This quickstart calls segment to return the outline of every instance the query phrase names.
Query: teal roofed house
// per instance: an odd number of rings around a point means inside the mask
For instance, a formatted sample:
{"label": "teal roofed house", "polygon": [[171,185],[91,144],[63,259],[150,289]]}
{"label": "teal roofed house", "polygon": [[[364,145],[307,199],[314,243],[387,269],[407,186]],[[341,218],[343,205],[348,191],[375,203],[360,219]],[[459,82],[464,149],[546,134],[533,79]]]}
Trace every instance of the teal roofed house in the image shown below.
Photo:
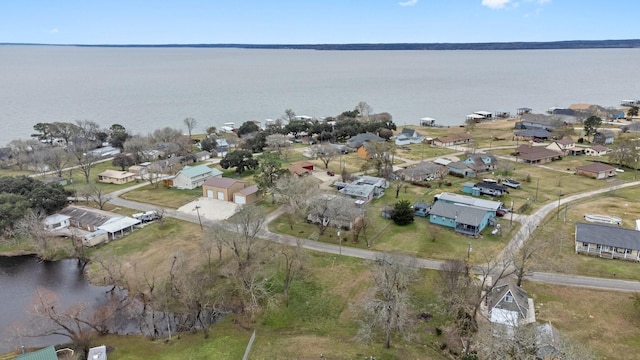
{"label": "teal roofed house", "polygon": [[17,357],[16,356],[16,360],[58,360],[55,349],[53,346],[51,346],[36,351],[22,354]]}
{"label": "teal roofed house", "polygon": [[467,235],[477,236],[492,222],[496,215],[489,209],[472,206],[449,203],[442,201],[436,201],[432,206],[429,212],[429,219],[430,223],[452,228],[457,232]]}
{"label": "teal roofed house", "polygon": [[179,189],[194,189],[200,187],[208,179],[214,177],[222,177],[222,171],[214,168],[211,168],[206,165],[199,165],[195,166],[185,166],[181,171],[177,173],[172,182],[172,187]]}

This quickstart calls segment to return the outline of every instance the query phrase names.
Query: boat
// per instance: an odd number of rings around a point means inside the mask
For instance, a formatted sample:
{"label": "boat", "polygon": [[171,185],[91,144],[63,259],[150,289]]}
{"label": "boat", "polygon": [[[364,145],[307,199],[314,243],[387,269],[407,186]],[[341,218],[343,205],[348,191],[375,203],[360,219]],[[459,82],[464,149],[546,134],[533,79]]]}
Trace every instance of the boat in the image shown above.
{"label": "boat", "polygon": [[622,221],[620,218],[612,216],[596,214],[586,214],[584,217],[585,220],[590,222],[607,224],[614,225],[621,225]]}

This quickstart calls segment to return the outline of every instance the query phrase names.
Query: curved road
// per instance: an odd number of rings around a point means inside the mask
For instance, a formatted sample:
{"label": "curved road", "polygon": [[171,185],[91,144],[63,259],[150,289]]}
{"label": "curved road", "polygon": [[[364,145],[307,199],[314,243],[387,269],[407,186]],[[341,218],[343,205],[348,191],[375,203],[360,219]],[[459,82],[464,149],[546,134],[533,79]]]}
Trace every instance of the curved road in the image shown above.
{"label": "curved road", "polygon": [[[636,281],[579,276],[575,275],[535,272],[525,277],[530,281],[559,285],[617,291],[640,292],[640,282]],[[274,233],[267,229],[267,225],[280,214],[282,210],[276,210],[267,216],[265,223],[260,235],[264,239],[275,242],[295,246],[299,241],[303,248],[316,251],[332,254],[372,260],[379,258],[382,254],[381,252],[331,244]],[[522,225],[520,229],[502,251],[496,259],[501,259],[508,254],[516,252],[529,237],[532,229],[536,228],[546,216],[558,207],[558,202],[553,201],[544,205],[532,215],[526,216],[520,215],[518,219]],[[110,202],[115,205],[143,211],[156,210],[158,206],[127,200],[120,197],[127,192],[139,187],[149,184],[143,183],[111,193],[112,198]],[[619,189],[640,185],[640,181],[627,183],[590,191],[565,197],[560,200],[560,205],[591,196]],[[443,261],[418,258],[405,255],[406,262],[422,268],[439,270]],[[164,208],[165,216],[195,223],[199,222],[197,215],[184,213],[171,209]],[[201,219],[204,225],[223,224],[226,222]]]}

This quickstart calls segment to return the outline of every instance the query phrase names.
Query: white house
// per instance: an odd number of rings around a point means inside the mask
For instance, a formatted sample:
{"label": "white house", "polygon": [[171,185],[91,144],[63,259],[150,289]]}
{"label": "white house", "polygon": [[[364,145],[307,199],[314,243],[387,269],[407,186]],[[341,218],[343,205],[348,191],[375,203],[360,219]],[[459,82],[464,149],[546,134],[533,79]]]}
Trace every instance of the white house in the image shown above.
{"label": "white house", "polygon": [[52,231],[69,227],[70,225],[70,216],[65,215],[61,214],[52,214],[54,215],[47,216],[44,221],[45,229]]}
{"label": "white house", "polygon": [[395,145],[402,146],[410,144],[416,144],[420,143],[424,141],[425,137],[418,133],[416,130],[408,128],[403,128],[402,133],[398,134],[395,140]]}
{"label": "white house", "polygon": [[173,180],[173,187],[180,189],[194,189],[201,186],[208,179],[212,177],[222,177],[222,171],[214,168],[211,168],[206,165],[199,165],[195,166],[186,166],[180,171],[176,175]]}

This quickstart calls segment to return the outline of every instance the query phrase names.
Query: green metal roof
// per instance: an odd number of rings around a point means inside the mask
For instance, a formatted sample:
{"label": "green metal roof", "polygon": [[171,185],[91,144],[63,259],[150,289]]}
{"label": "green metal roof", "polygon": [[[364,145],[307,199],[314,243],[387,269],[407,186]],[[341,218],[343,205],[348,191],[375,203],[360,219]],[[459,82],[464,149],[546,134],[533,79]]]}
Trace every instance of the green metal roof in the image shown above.
{"label": "green metal roof", "polygon": [[182,174],[189,178],[192,178],[201,175],[209,173],[213,174],[215,176],[223,173],[219,170],[214,168],[211,168],[206,165],[197,165],[195,166],[185,166],[181,171]]}
{"label": "green metal roof", "polygon": [[55,349],[52,345],[48,347],[44,348],[37,351],[23,354],[19,355],[15,360],[58,360]]}

